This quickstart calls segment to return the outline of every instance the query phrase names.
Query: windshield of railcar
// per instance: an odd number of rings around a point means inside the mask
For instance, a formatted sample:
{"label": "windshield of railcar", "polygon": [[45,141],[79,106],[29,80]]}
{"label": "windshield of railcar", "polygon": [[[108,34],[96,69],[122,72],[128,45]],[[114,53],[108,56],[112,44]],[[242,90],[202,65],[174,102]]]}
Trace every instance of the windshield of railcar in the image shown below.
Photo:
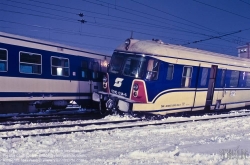
{"label": "windshield of railcar", "polygon": [[114,73],[122,73],[123,75],[137,78],[141,78],[143,75],[143,67],[145,67],[145,64],[146,60],[143,56],[137,55],[133,55],[118,53],[114,53],[112,57],[109,69],[109,72]]}

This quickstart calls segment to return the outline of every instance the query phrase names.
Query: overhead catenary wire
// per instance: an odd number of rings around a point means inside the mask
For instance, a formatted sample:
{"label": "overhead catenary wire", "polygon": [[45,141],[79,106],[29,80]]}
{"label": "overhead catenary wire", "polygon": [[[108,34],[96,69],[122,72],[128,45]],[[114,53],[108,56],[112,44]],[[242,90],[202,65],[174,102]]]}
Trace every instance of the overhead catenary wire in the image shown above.
{"label": "overhead catenary wire", "polygon": [[[75,8],[63,6],[61,5],[57,5],[49,3],[42,2],[37,0],[29,0],[32,1],[45,4],[51,5],[58,6],[66,8],[75,9]],[[233,43],[235,43],[235,41],[225,40],[227,39],[220,39],[222,40]],[[213,35],[210,35],[202,34],[200,35],[205,35],[209,37],[213,37]],[[86,0],[83,0],[86,2],[92,3],[94,2],[90,2]],[[107,4],[112,5],[112,4],[106,2]],[[103,6],[103,4],[98,4],[96,5],[100,5]],[[151,15],[147,13],[146,13],[144,14]],[[106,7],[111,7],[109,6],[104,6]],[[140,12],[138,11],[134,10],[136,11],[134,12]],[[216,34],[222,34],[220,33],[216,32],[218,33]],[[127,13],[127,11],[122,11],[125,12]],[[100,1],[102,0],[98,0],[96,1]],[[126,8],[124,9],[128,9],[130,8]],[[186,21],[191,22],[189,20]],[[213,31],[215,30],[209,29]],[[116,11],[117,9],[115,6]],[[93,3],[95,4],[97,3]],[[116,6],[118,5],[114,5]],[[120,5],[119,7],[121,7]],[[200,26],[202,26],[201,24]],[[233,40],[235,40],[234,38]],[[238,44],[237,42],[236,44]]]}
{"label": "overhead catenary wire", "polygon": [[[109,5],[115,6],[116,7],[112,7],[112,9],[126,13],[132,14],[136,16],[143,17],[141,18],[146,18],[152,20],[156,20],[154,21],[160,22],[155,18],[162,19],[168,21],[174,22],[180,24],[184,25],[186,26],[184,27],[189,26],[193,28],[203,29],[200,27],[196,27],[198,26],[191,25],[184,23],[179,22],[175,20],[168,19],[164,17],[158,16],[160,15],[155,15],[148,13],[143,12],[120,6],[111,4],[111,3],[100,1],[102,0],[97,0],[97,1],[108,4],[108,6],[106,5],[101,4],[93,2],[86,0],[83,1],[86,2],[90,3],[104,7],[111,8]],[[133,14],[135,13],[144,14],[144,15]],[[134,13],[127,12],[129,11],[127,10],[134,12]],[[209,30],[204,28],[203,30],[205,30],[209,31]],[[119,8],[122,8],[126,10],[122,10]],[[150,18],[147,16],[151,16]],[[175,26],[177,27],[176,24]],[[181,28],[183,28],[182,26]]]}
{"label": "overhead catenary wire", "polygon": [[[197,25],[202,27],[207,28],[207,27],[204,26],[191,21],[180,17],[178,16],[176,16],[172,14],[158,9],[151,6],[147,5],[143,3],[138,2],[134,0],[131,0],[131,1],[141,5],[144,6],[149,7],[147,8],[153,9],[160,12],[167,14],[179,19],[190,22]],[[208,28],[210,30],[218,34],[222,34],[210,28]],[[227,41],[229,40],[221,39],[220,37],[221,40]],[[209,36],[212,37],[214,36]],[[231,42],[230,40],[229,42]]]}
{"label": "overhead catenary wire", "polygon": [[250,5],[250,3],[248,2],[242,1],[244,0],[238,0],[246,4]]}
{"label": "overhead catenary wire", "polygon": [[[143,23],[147,24],[146,28],[147,27],[152,27],[162,29],[167,29],[175,31],[179,31],[181,32],[193,34],[197,35],[210,36],[202,33],[200,33],[194,32],[186,30],[184,30],[168,27],[161,26],[157,26],[153,24],[148,24],[150,23],[143,22]],[[57,15],[44,12],[31,9],[28,10],[34,11],[41,13],[52,15],[58,17],[59,17],[60,20],[64,20],[65,18],[65,21],[70,20],[74,21],[75,19],[67,17],[65,17]],[[113,21],[118,22],[126,23],[130,23],[132,22],[124,21],[114,20],[105,18],[95,17],[91,17],[93,18],[98,18],[100,19]],[[45,17],[48,17],[52,19],[54,18],[47,16],[43,16],[36,14],[29,14],[29,15]],[[144,24],[136,23],[132,23],[135,25],[142,25]],[[21,14],[27,14],[29,13],[19,12]],[[12,12],[12,11],[11,11],[3,10],[1,11]],[[16,7],[18,6],[9,5],[9,6]],[[27,8],[20,7],[20,8],[25,9],[27,10]],[[0,4],[2,4],[6,5],[7,4],[1,3]],[[136,21],[138,22],[142,22],[143,21]],[[75,13],[70,13],[73,14],[75,15]],[[15,13],[18,13],[14,11],[13,11]],[[86,20],[83,22],[87,22]],[[90,17],[92,16],[88,16]],[[92,23],[94,23],[93,21]],[[149,26],[150,25],[152,26]]]}
{"label": "overhead catenary wire", "polygon": [[[144,25],[144,24],[148,26],[149,27],[153,27],[165,29],[164,28],[175,30],[178,31],[186,32],[190,32],[188,30],[182,29],[173,28],[160,25],[149,23],[141,21],[137,21],[137,20],[122,18],[128,20],[129,21],[123,21],[110,19],[102,17],[94,16],[90,16],[85,14],[86,17],[102,19],[103,20],[107,20],[119,22],[126,23],[131,23],[139,25]],[[42,11],[38,11],[33,9],[29,9],[22,7],[20,7],[16,6],[3,3],[0,2],[0,4],[6,5],[9,6],[16,7],[27,10],[32,11],[33,11],[37,12],[51,15],[64,18],[72,19],[73,18],[64,17],[57,15],[49,13],[44,12]],[[197,33],[190,31],[191,34],[203,35],[206,36],[205,34]],[[53,9],[45,7],[39,6],[39,7],[48,9],[53,10]],[[75,14],[77,13],[70,12],[66,12],[69,13],[76,15]],[[58,10],[57,11],[65,12],[67,11]],[[122,17],[115,17],[117,18],[121,18]],[[32,4],[28,4],[26,5],[30,5]],[[17,1],[12,1],[15,2]],[[26,3],[21,3],[24,4]],[[32,6],[34,6],[33,4]],[[130,21],[132,22],[129,22]]]}
{"label": "overhead catenary wire", "polygon": [[[66,19],[66,21],[71,20],[73,20],[70,22],[74,22],[75,20],[76,19],[65,17],[64,17],[57,15],[49,13],[39,11],[33,10],[31,11],[36,11],[36,12],[48,14],[54,16],[60,17],[64,18],[62,20]],[[46,17],[48,18],[57,20],[59,18],[55,18],[47,16],[43,16],[35,14],[31,14],[22,12],[15,12],[14,10],[14,13],[26,14],[28,15],[37,16]],[[136,32],[140,34],[150,35],[154,35],[155,34],[150,34],[137,31]],[[103,25],[99,25],[101,24],[95,25],[96,23],[96,22],[91,25],[95,26],[103,26],[104,28],[104,25],[102,24]],[[117,28],[115,29],[130,31],[129,29],[125,29]],[[13,11],[2,10],[2,11],[11,12]],[[29,9],[20,7],[21,9],[25,9],[27,10]],[[10,6],[16,7],[18,6],[14,6],[12,5]],[[105,27],[109,27],[110,26],[105,26]]]}
{"label": "overhead catenary wire", "polygon": [[[32,14],[21,12],[12,11],[6,10],[3,9],[2,11],[14,13],[23,14],[34,16],[36,16],[46,18],[57,20],[60,20],[65,21],[65,19],[66,19],[67,23],[68,22],[76,23],[75,19],[67,18],[65,18],[61,19],[56,18],[48,16],[44,16],[36,14]],[[120,28],[109,26],[111,25],[107,25],[95,22],[89,22],[89,25],[93,26],[102,27],[114,29],[126,31],[132,31],[129,29]],[[150,35],[151,36],[155,34],[142,33],[144,32],[134,31],[140,34]],[[97,37],[96,35],[92,37]],[[85,33],[86,35],[91,36],[89,35]],[[160,36],[163,37],[165,38],[165,36]],[[103,37],[98,37],[101,38],[105,38]],[[52,30],[54,29],[49,29]],[[110,39],[109,37],[108,39]]]}
{"label": "overhead catenary wire", "polygon": [[[101,27],[114,29],[128,31],[129,31],[130,33],[131,29],[122,28],[118,27],[115,25],[109,25],[104,23],[88,22],[88,25],[86,24],[88,26],[96,26]],[[149,35],[153,35],[155,34],[146,33],[141,31],[137,31],[138,34]],[[80,12],[78,12],[70,12],[75,15],[76,14]],[[75,19],[72,19],[73,20],[69,22],[74,23],[75,23]],[[57,20],[59,18],[56,18],[57,16],[54,18],[50,18],[53,19]],[[163,36],[157,35],[160,37],[166,37],[167,39],[167,36]],[[62,32],[68,34],[70,33],[67,32]],[[180,41],[182,39],[179,39],[175,38]],[[113,20],[116,21],[118,22],[118,20]],[[210,35],[205,35],[208,36],[212,36]],[[86,16],[85,12],[84,15]],[[60,11],[63,12],[63,10]],[[56,8],[55,10],[57,10]],[[50,16],[52,16],[51,14]],[[62,17],[64,17],[63,15]],[[44,18],[46,18],[45,16]],[[66,19],[65,21],[67,21]]]}
{"label": "overhead catenary wire", "polygon": [[48,27],[37,25],[31,25],[23,23],[13,22],[15,21],[11,21],[1,20],[0,18],[0,22],[5,22],[17,24],[26,26],[30,26],[34,27],[39,28],[50,30],[61,32],[66,32],[70,34],[78,34],[83,36],[92,37],[107,39],[111,40],[120,41],[123,39],[114,38],[106,36],[94,35],[95,34],[82,33],[68,30],[55,28]]}
{"label": "overhead catenary wire", "polygon": [[194,1],[201,4],[211,7],[224,12],[230,13],[230,14],[238,16],[242,18],[250,20],[250,17],[247,17],[233,12],[220,8],[206,3],[198,1],[199,0],[192,0]]}
{"label": "overhead catenary wire", "polygon": [[188,45],[192,43],[197,43],[209,40],[223,37],[238,33],[242,32],[242,30],[240,30],[235,32],[224,34],[225,35],[216,36],[205,39],[195,41],[184,44],[183,43],[183,47],[184,45]]}

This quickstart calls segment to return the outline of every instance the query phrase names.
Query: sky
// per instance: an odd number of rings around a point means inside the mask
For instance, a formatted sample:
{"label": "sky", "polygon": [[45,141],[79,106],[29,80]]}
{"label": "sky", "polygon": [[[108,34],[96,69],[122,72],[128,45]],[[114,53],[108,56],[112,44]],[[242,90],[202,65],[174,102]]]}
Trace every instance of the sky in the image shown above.
{"label": "sky", "polygon": [[185,46],[209,51],[237,56],[237,47],[244,45],[250,41],[250,4],[250,0],[70,0],[1,0],[0,5],[0,31],[53,42],[95,51],[106,54],[111,55],[113,50],[131,36],[136,39],[145,40],[160,39],[165,43],[181,45]]}

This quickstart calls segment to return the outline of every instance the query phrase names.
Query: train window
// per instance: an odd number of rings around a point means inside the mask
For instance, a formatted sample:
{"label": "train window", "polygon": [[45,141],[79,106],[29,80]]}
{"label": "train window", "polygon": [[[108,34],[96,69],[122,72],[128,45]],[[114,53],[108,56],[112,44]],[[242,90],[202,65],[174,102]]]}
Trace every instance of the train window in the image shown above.
{"label": "train window", "polygon": [[82,61],[81,66],[83,69],[88,69],[88,61]]}
{"label": "train window", "polygon": [[167,75],[166,79],[168,80],[172,80],[173,78],[174,69],[174,65],[172,64],[168,64]]}
{"label": "train window", "polygon": [[120,71],[125,59],[125,56],[122,54],[121,54],[116,53],[112,55],[112,57],[110,65],[109,71],[116,74],[116,73],[120,73],[118,72]]}
{"label": "train window", "polygon": [[140,78],[142,76],[143,72],[143,67],[145,62],[145,58],[139,57],[133,56],[135,57],[128,57],[126,60],[123,70],[123,74],[127,76],[138,78]]}
{"label": "train window", "polygon": [[93,72],[92,73],[92,77],[93,79],[97,79],[99,76],[98,71],[100,70],[100,66],[98,62],[93,62],[92,65]]}
{"label": "train window", "polygon": [[41,60],[42,58],[40,54],[31,53],[25,52],[20,52],[19,57],[20,62],[19,60],[20,67],[19,68],[20,73],[31,74],[41,74],[42,60]]}
{"label": "train window", "polygon": [[69,76],[69,59],[65,58],[57,57],[51,57],[51,65],[52,75],[61,76]]}
{"label": "train window", "polygon": [[239,75],[239,78],[238,87],[245,87],[246,86],[246,82],[247,78],[246,72],[242,71],[241,71]]}
{"label": "train window", "polygon": [[191,83],[192,73],[192,67],[184,66],[183,69],[182,78],[181,87],[190,87]]}
{"label": "train window", "polygon": [[246,87],[250,87],[250,73],[248,72],[247,71],[245,77],[246,75]]}
{"label": "train window", "polygon": [[221,87],[224,87],[225,86],[224,82],[225,84],[225,78],[226,70],[224,69],[222,69],[221,78],[221,82],[220,83]]}
{"label": "train window", "polygon": [[146,79],[149,80],[156,80],[158,79],[159,65],[159,61],[154,59],[150,59],[148,62],[147,71]]}
{"label": "train window", "polygon": [[88,77],[87,73],[88,65],[88,61],[82,61],[81,66],[81,70],[82,68],[81,73],[82,78],[87,78]]}
{"label": "train window", "polygon": [[233,71],[231,72],[230,83],[230,87],[237,87],[239,78],[239,71]]}
{"label": "train window", "polygon": [[208,68],[202,68],[202,72],[200,85],[202,86],[206,86],[207,79],[208,75]]}
{"label": "train window", "polygon": [[1,49],[0,50],[0,72],[4,72],[7,71],[7,62],[8,58],[7,54],[7,50]]}

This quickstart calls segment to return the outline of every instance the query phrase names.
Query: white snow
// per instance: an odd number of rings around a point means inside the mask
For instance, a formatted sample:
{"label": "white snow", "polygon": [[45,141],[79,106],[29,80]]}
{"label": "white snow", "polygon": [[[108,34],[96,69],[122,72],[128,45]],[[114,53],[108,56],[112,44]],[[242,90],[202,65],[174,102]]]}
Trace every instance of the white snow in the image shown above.
{"label": "white snow", "polygon": [[[181,164],[219,164],[223,165],[234,164],[250,164],[250,117],[220,119],[204,121],[197,121],[185,123],[159,125],[157,126],[138,127],[125,129],[118,129],[106,131],[97,131],[89,133],[81,132],[61,135],[41,136],[22,138],[5,139],[0,139],[0,158],[1,164],[57,164],[84,164],[88,165],[105,164]],[[104,121],[128,120],[132,119],[126,116],[122,118],[118,116],[109,116],[100,120],[94,120],[95,122]],[[32,124],[23,126],[19,124],[11,126],[1,126],[1,129],[26,127],[41,126],[45,124]],[[61,123],[46,123],[46,125],[54,125],[80,123],[86,123],[91,121],[69,121]],[[159,121],[142,121],[148,123],[169,121],[184,120],[185,118],[180,117],[176,118],[173,117]],[[28,133],[38,133],[44,130],[35,130],[33,131],[16,131],[17,135]],[[77,130],[83,128],[75,127],[73,128],[62,128],[66,130]],[[98,128],[102,126],[91,125],[87,128]],[[190,120],[194,120],[199,117],[191,117]],[[60,128],[58,128],[50,131],[60,130]]]}

